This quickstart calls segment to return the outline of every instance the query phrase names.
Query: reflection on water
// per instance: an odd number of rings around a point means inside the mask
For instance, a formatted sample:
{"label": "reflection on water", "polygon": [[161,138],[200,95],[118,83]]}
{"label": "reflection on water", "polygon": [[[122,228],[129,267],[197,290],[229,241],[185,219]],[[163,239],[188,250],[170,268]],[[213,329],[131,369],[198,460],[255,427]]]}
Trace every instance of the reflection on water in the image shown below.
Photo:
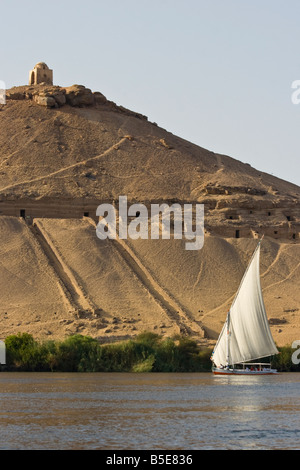
{"label": "reflection on water", "polygon": [[300,435],[300,374],[280,374],[276,376],[246,377],[217,377],[210,374],[113,374],[99,373],[84,374],[42,373],[0,373],[1,408],[0,413],[0,449],[148,449],[186,450],[203,449],[299,449]]}

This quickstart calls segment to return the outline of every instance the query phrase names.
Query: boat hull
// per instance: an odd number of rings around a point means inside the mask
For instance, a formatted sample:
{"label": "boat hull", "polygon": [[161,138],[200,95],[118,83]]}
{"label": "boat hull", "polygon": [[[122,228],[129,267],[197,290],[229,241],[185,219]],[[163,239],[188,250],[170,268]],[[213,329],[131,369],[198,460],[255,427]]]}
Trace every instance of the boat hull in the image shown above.
{"label": "boat hull", "polygon": [[261,375],[271,375],[278,374],[278,373],[276,369],[259,370],[255,370],[235,369],[223,369],[215,368],[212,370],[214,375],[238,375],[238,376],[242,375],[251,376],[256,375],[254,376]]}

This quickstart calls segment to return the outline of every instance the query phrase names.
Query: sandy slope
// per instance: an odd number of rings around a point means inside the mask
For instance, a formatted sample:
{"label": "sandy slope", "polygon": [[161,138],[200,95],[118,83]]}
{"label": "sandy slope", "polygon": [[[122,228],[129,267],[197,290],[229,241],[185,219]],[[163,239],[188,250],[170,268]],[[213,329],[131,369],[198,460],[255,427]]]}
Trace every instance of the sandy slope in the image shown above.
{"label": "sandy slope", "polygon": [[[181,241],[133,241],[134,249],[143,262],[154,273],[160,284],[168,291],[172,292],[180,302],[183,308],[190,312],[196,320],[200,321],[208,337],[216,339],[220,331],[250,258],[257,244],[257,240],[241,239],[223,239],[215,237],[207,237],[201,251],[188,252],[183,249]],[[265,238],[262,245],[261,254],[261,281],[267,313],[273,324],[271,327],[274,338],[279,345],[289,344],[300,336],[299,314],[300,310],[300,292],[297,288],[300,278],[300,246],[292,243],[283,243],[270,239]]]}
{"label": "sandy slope", "polygon": [[[171,323],[164,309],[130,268],[115,247],[114,241],[100,241],[96,236],[95,226],[87,220],[75,220],[41,219],[36,221],[44,234],[49,237],[60,255],[65,270],[69,269],[80,287],[82,293],[89,301],[91,308],[100,309],[95,315],[100,319],[98,325],[103,323],[101,332],[94,331],[95,336],[112,336],[117,337],[135,334],[136,331],[150,330],[159,332],[168,330],[169,334],[179,333],[179,329]],[[91,331],[89,322],[85,322],[87,333]],[[161,328],[161,324],[166,326]]]}
{"label": "sandy slope", "polygon": [[[0,274],[1,311],[0,338],[25,330],[39,337],[61,338],[73,333],[89,334],[103,341],[112,341],[133,336],[146,328],[168,336],[180,332],[192,335],[203,344],[211,345],[216,340],[229,307],[257,241],[250,236],[267,231],[262,248],[261,271],[266,308],[275,340],[281,346],[300,338],[300,240],[300,187],[263,173],[229,156],[216,154],[177,137],[147,120],[108,103],[87,107],[64,106],[60,108],[47,109],[28,99],[12,99],[0,108],[0,230],[1,252]],[[206,236],[203,250],[185,251],[184,240],[100,241],[96,236],[93,221],[75,214],[75,207],[88,201],[93,211],[103,201],[116,201],[120,195],[127,195],[130,202],[200,202],[205,204],[205,222],[211,234]],[[27,226],[22,219],[2,214],[19,215],[21,207],[30,210],[32,216]],[[232,238],[237,227],[242,238]]]}
{"label": "sandy slope", "polygon": [[0,220],[0,233],[1,259],[0,268],[1,314],[1,337],[20,331],[28,331],[38,335],[48,335],[52,328],[52,324],[58,324],[61,320],[69,320],[71,307],[64,294],[63,287],[39,245],[23,220],[11,217],[2,216]]}
{"label": "sandy slope", "polygon": [[[126,241],[131,251],[141,263],[143,270],[135,268],[135,262],[129,262],[126,254],[116,246],[116,241],[101,241],[96,237],[95,226],[88,219],[80,220],[39,219],[35,221],[50,249],[44,249],[36,235],[20,218],[0,217],[1,248],[1,308],[2,314],[1,337],[21,331],[28,331],[39,337],[63,337],[67,334],[78,332],[91,335],[105,341],[125,339],[145,330],[150,330],[167,335],[172,335],[184,330],[204,344],[211,345],[218,335],[246,266],[257,242],[249,239],[223,239],[215,237],[207,237],[202,249],[198,251],[185,251],[184,240],[146,240]],[[300,245],[265,239],[262,246],[261,269],[262,284],[268,317],[276,324],[271,326],[277,345],[289,344],[300,336],[299,317],[300,293],[296,288],[300,275],[299,251]],[[57,261],[53,262],[49,254],[49,250],[55,253]],[[169,308],[172,301],[178,310]]]}
{"label": "sandy slope", "polygon": [[[159,200],[174,198],[181,200],[216,199],[215,196],[207,195],[206,188],[212,186],[240,188],[252,188],[265,192],[263,200],[271,203],[285,199],[291,202],[295,198],[300,198],[300,191],[297,186],[261,172],[244,163],[224,155],[216,154],[186,141],[147,121],[103,106],[79,108],[74,108],[66,105],[58,109],[46,109],[30,101],[12,101],[1,108],[0,117],[1,132],[0,137],[1,158],[0,163],[0,195],[7,197],[11,195],[18,197],[71,199],[91,197],[100,201],[106,198],[118,198],[120,194],[125,194],[131,199],[140,201]],[[237,193],[238,197],[245,198],[245,193]]]}

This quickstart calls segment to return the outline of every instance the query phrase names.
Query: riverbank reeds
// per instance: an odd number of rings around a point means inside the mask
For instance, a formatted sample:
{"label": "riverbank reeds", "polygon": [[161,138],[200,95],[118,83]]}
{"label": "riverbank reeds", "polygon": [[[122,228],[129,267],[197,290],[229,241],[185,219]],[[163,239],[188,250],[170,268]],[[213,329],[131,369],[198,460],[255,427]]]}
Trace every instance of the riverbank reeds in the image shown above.
{"label": "riverbank reeds", "polygon": [[172,338],[165,338],[150,332],[145,332],[130,340],[121,342],[102,345],[95,339],[87,336],[73,335],[61,341],[51,341],[40,342],[34,339],[32,335],[25,333],[8,336],[5,341],[6,353],[6,365],[2,366],[2,370],[13,371],[51,371],[74,372],[191,372],[208,371],[211,367],[210,359],[211,349],[200,349],[194,341],[188,338],[180,336]]}
{"label": "riverbank reeds", "polygon": [[[51,340],[42,342],[35,340],[32,335],[25,333],[8,336],[5,341],[6,355],[6,364],[1,366],[1,371],[33,371],[40,372],[44,371],[63,372],[206,372],[211,370],[211,364],[210,357],[213,349],[199,347],[196,342],[189,338],[182,336],[176,336],[172,338],[164,338],[152,332],[145,332],[132,339],[117,343],[101,344],[95,339],[77,334],[60,341]],[[292,358],[295,350],[287,346],[278,348],[281,353],[272,359],[272,367],[277,368],[279,372],[288,371],[300,371],[300,365],[293,362]]]}

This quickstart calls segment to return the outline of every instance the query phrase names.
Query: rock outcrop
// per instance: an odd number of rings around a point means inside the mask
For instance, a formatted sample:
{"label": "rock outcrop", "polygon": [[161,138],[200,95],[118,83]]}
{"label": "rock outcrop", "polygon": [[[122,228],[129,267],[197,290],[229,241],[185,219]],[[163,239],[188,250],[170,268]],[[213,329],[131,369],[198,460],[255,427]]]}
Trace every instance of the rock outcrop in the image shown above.
{"label": "rock outcrop", "polygon": [[52,86],[42,83],[38,85],[34,85],[15,87],[6,91],[6,100],[32,100],[39,105],[48,108],[58,108],[67,104],[73,107],[80,107],[104,105],[110,109],[134,116],[141,119],[147,120],[147,117],[139,113],[134,112],[122,106],[117,106],[114,102],[109,100],[100,92],[93,92],[88,88],[76,84],[69,87]]}

